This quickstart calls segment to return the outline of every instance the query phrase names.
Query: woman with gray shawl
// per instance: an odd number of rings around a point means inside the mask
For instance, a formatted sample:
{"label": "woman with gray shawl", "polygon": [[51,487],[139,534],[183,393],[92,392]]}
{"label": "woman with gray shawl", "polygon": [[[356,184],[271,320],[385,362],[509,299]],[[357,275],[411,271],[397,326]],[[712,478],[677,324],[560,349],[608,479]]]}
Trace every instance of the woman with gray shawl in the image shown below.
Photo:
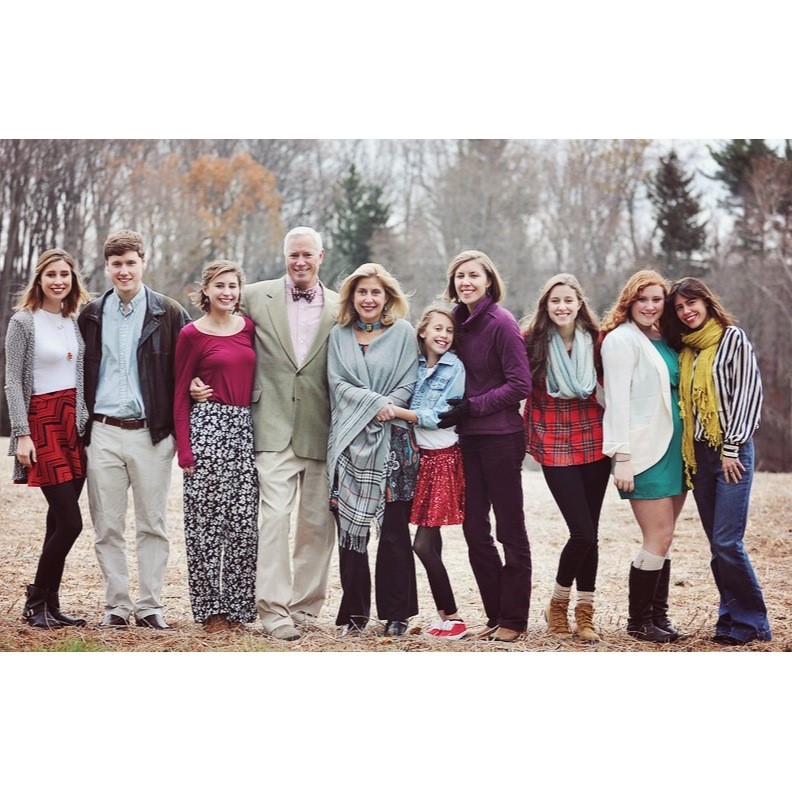
{"label": "woman with gray shawl", "polygon": [[418,350],[414,330],[405,318],[409,305],[397,281],[381,266],[370,262],[359,267],[343,281],[340,291],[338,324],[332,330],[329,341],[328,362],[331,420],[328,448],[328,476],[330,487],[330,506],[338,525],[340,574],[343,594],[336,621],[342,636],[359,634],[365,627],[370,615],[371,582],[367,551],[372,520],[380,527],[375,572],[375,588],[378,617],[386,622],[383,635],[401,636],[406,632],[409,618],[418,613],[415,569],[409,527],[409,517],[419,464],[419,452],[410,425],[395,417],[393,406],[408,407],[417,376]]}

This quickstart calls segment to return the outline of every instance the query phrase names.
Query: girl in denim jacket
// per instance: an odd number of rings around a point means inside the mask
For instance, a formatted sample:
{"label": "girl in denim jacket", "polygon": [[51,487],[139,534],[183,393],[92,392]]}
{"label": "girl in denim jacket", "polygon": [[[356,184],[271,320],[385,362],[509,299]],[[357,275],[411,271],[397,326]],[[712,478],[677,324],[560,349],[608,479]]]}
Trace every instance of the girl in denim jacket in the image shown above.
{"label": "girl in denim jacket", "polygon": [[464,396],[465,380],[464,366],[455,353],[455,323],[451,309],[438,305],[431,305],[424,310],[416,330],[420,352],[418,377],[409,409],[394,407],[395,417],[414,423],[416,439],[421,451],[420,466],[410,521],[417,526],[413,549],[425,568],[439,618],[428,631],[429,636],[458,640],[467,634],[467,627],[458,612],[448,575],[442,560],[441,526],[462,524],[465,495],[462,457],[455,428],[438,429],[439,413],[449,409],[449,400],[460,399]]}

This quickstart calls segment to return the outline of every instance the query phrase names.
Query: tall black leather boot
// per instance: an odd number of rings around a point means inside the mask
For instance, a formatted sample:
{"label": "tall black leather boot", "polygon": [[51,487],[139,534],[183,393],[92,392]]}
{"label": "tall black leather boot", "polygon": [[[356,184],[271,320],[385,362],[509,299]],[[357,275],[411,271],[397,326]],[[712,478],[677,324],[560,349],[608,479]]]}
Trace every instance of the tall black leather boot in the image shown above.
{"label": "tall black leather boot", "polygon": [[636,639],[658,643],[667,643],[671,641],[671,637],[668,632],[654,625],[652,618],[652,607],[657,588],[661,570],[642,570],[631,565],[629,580],[629,617],[627,627],[627,633]]}
{"label": "tall black leather boot", "polygon": [[60,629],[63,625],[56,620],[50,611],[47,603],[49,592],[47,589],[38,588],[34,585],[27,585],[27,598],[23,612],[23,620],[31,626],[44,629]]}
{"label": "tall black leather boot", "polygon": [[59,595],[58,591],[51,591],[47,599],[48,612],[57,622],[63,626],[84,627],[88,624],[85,619],[79,618],[73,618],[66,615],[60,611]]}
{"label": "tall black leather boot", "polygon": [[652,605],[652,621],[655,626],[669,633],[671,642],[687,637],[686,633],[681,632],[676,629],[668,617],[668,601],[670,581],[670,573],[671,563],[670,559],[666,559],[660,573],[654,599]]}

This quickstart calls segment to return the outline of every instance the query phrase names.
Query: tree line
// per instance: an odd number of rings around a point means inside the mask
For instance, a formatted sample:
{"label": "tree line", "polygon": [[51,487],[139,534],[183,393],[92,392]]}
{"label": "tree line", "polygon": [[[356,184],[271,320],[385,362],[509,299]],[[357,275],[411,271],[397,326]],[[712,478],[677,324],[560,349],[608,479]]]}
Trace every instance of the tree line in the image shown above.
{"label": "tree line", "polygon": [[[715,208],[704,208],[701,192],[704,176],[676,150],[653,140],[163,140],[0,140],[0,326],[7,326],[16,292],[26,284],[39,253],[50,247],[63,246],[81,263],[90,290],[99,293],[106,287],[100,246],[108,234],[124,226],[141,231],[148,241],[148,283],[185,303],[205,263],[221,256],[241,263],[250,282],[282,273],[281,240],[287,228],[305,223],[322,231],[327,248],[322,277],[333,286],[356,265],[373,259],[395,273],[411,296],[416,313],[441,291],[446,264],[462,248],[480,248],[492,256],[508,285],[507,307],[519,318],[530,312],[541,284],[555,272],[570,271],[580,279],[594,308],[602,314],[633,270],[652,266],[671,279],[691,274],[705,278],[750,334],[759,356],[765,387],[764,421],[755,439],[760,469],[792,470],[792,375],[790,371],[792,300],[792,148],[789,140],[778,150],[763,140],[727,140],[709,146],[711,188],[723,196]],[[10,431],[5,401],[0,409],[0,434]]]}

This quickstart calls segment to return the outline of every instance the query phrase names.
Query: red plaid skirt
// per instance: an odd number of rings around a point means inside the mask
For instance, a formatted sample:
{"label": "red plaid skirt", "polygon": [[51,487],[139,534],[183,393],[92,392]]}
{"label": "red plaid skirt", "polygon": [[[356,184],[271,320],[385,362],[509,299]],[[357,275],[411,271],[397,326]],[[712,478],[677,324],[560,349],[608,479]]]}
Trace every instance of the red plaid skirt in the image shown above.
{"label": "red plaid skirt", "polygon": [[85,476],[85,454],[82,441],[78,436],[76,425],[76,392],[73,388],[52,393],[32,395],[28,415],[31,436],[36,454],[36,462],[28,472],[27,486],[37,487],[58,485]]}
{"label": "red plaid skirt", "polygon": [[460,525],[463,521],[465,504],[465,488],[462,455],[459,445],[455,445],[441,449],[421,449],[420,465],[410,520],[413,525],[432,526]]}

